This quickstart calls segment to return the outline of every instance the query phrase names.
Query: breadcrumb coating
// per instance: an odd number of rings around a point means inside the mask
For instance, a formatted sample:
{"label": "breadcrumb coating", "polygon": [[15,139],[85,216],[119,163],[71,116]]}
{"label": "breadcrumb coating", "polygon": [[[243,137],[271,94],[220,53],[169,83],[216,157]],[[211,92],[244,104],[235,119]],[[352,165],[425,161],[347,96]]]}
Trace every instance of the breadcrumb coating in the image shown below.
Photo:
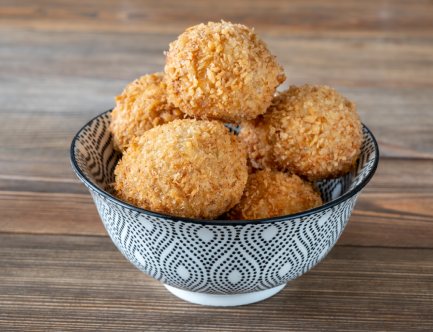
{"label": "breadcrumb coating", "polygon": [[167,59],[165,69],[168,88],[169,100],[187,114],[202,119],[214,119],[221,120],[227,123],[239,123],[256,117],[264,113],[271,102],[277,87],[285,80],[283,69],[276,61],[276,57],[271,54],[267,46],[255,32],[243,25],[229,23],[222,21],[222,23],[209,22],[208,25],[202,24],[187,29],[175,42],[171,43],[169,51],[166,55]]}
{"label": "breadcrumb coating", "polygon": [[171,103],[167,99],[167,88],[164,79],[164,73],[156,73],[154,74],[146,75],[128,85],[120,96],[115,97],[116,105],[111,114],[112,116],[112,121],[110,125],[110,129],[113,134],[115,150],[124,151],[131,139],[136,136],[140,136],[146,131],[156,126],[170,122],[176,119],[183,119],[186,115]]}
{"label": "breadcrumb coating", "polygon": [[193,119],[177,120],[161,126],[156,127],[146,132],[142,136],[133,139],[115,170],[116,179],[115,188],[120,199],[131,204],[153,211],[181,217],[204,219],[213,219],[226,212],[240,201],[247,179],[246,150],[236,135],[230,135],[228,129],[221,123],[217,121],[198,121]]}
{"label": "breadcrumb coating", "polygon": [[298,176],[269,170],[270,169],[257,172],[249,176],[243,195],[239,203],[230,211],[224,216],[228,220],[246,220],[268,218],[292,214],[300,212],[320,206],[323,203],[319,192],[313,189],[310,184],[302,180]]}
{"label": "breadcrumb coating", "polygon": [[289,90],[277,93],[266,113],[256,119],[243,123],[240,136],[248,148],[249,158],[253,167],[259,169],[269,168],[294,173],[311,181],[318,181],[340,177],[348,172],[353,168],[360,153],[360,149],[363,138],[361,121],[356,111],[356,105],[340,95],[337,91],[326,86],[312,86],[306,85],[301,87],[291,86]]}

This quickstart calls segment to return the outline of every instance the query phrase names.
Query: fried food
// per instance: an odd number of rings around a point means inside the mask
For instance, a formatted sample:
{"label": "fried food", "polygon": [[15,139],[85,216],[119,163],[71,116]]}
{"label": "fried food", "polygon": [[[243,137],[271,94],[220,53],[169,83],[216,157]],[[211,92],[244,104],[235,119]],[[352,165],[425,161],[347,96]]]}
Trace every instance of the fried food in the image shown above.
{"label": "fried food", "polygon": [[115,150],[124,151],[131,139],[136,136],[140,136],[146,131],[156,126],[170,122],[176,119],[183,119],[185,114],[167,100],[166,84],[163,79],[165,73],[157,73],[146,75],[128,85],[120,96],[115,97],[116,105],[111,114],[112,116],[112,121],[110,125],[110,129],[113,134]]}
{"label": "fried food", "polygon": [[171,43],[169,51],[166,55],[167,60],[165,68],[168,91],[170,101],[188,115],[202,119],[214,119],[221,120],[227,123],[239,123],[256,117],[264,113],[271,102],[277,87],[285,80],[282,67],[277,64],[276,57],[272,55],[266,45],[254,31],[241,24],[233,24],[222,21],[222,23],[209,22],[208,25],[201,24],[187,29],[175,42]]}
{"label": "fried food", "polygon": [[120,199],[131,204],[160,213],[183,217],[205,219],[213,219],[226,212],[240,201],[247,179],[246,150],[236,135],[230,135],[228,129],[221,123],[217,121],[198,121],[193,119],[175,120],[175,121],[156,127],[133,139],[115,170],[116,179],[115,188]]}
{"label": "fried food", "polygon": [[348,172],[353,168],[360,153],[360,149],[363,138],[361,121],[356,111],[356,105],[340,95],[337,91],[326,86],[312,86],[306,85],[301,87],[291,86],[289,90],[279,92],[265,114],[253,120],[243,123],[240,136],[248,148],[249,158],[253,168],[262,169],[269,168],[294,173],[311,181],[318,181],[340,177]]}
{"label": "fried food", "polygon": [[243,195],[239,203],[223,217],[229,220],[246,220],[276,217],[301,212],[322,205],[322,200],[319,192],[313,189],[310,184],[302,180],[298,176],[269,170],[259,171],[249,176]]}

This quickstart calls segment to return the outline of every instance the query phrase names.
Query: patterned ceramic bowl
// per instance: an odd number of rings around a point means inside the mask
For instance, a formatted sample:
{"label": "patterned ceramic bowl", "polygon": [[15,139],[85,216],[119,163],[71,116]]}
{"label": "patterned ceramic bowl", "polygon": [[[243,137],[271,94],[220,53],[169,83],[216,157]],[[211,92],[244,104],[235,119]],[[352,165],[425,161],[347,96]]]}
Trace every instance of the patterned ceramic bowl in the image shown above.
{"label": "patterned ceramic bowl", "polygon": [[120,157],[119,153],[113,150],[112,137],[108,129],[111,119],[109,110],[93,119],[80,130],[72,141],[70,158],[74,171],[89,189],[105,227],[114,243],[129,261],[146,274],[162,282],[167,289],[175,295],[190,302],[209,305],[230,306],[247,304],[263,300],[277,293],[290,281],[304,274],[324,258],[339,238],[350,216],[360,191],[371,179],[378,165],[378,147],[373,135],[364,125],[363,129],[364,139],[358,164],[354,172],[338,179],[317,184],[324,202],[322,206],[300,213],[274,218],[245,221],[198,220],[166,215],[141,209],[116,199],[109,184],[114,182],[114,169]]}

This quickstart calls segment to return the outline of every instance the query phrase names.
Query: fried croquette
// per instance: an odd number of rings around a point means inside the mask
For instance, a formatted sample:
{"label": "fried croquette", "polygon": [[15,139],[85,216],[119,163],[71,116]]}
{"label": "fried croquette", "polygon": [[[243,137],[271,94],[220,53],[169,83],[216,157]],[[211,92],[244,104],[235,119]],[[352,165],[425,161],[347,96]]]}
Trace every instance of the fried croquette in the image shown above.
{"label": "fried croquette", "polygon": [[226,212],[240,201],[247,179],[246,150],[236,135],[230,135],[228,129],[219,121],[200,121],[192,119],[175,120],[175,121],[156,127],[133,139],[115,170],[115,188],[120,199],[131,204],[156,212],[182,217],[204,219],[214,219]]}
{"label": "fried croquette", "polygon": [[251,164],[254,168],[261,169],[269,168],[294,173],[311,181],[318,181],[340,177],[350,171],[355,164],[360,153],[360,149],[363,138],[361,121],[356,111],[356,105],[340,95],[337,91],[326,86],[312,86],[306,85],[301,87],[291,86],[289,90],[277,93],[266,113],[253,120],[243,123],[240,136],[247,147]]}
{"label": "fried croquette", "polygon": [[189,28],[174,42],[170,44],[170,48],[166,55],[166,64],[165,68],[168,91],[170,101],[188,115],[201,119],[216,119],[228,123],[239,123],[256,117],[264,113],[271,102],[277,87],[285,80],[283,69],[276,61],[276,57],[272,55],[266,45],[254,31],[241,24],[233,24],[222,21],[222,23],[209,22],[208,25],[202,24]]}
{"label": "fried croquette", "polygon": [[124,150],[134,136],[140,136],[146,131],[156,126],[170,122],[176,119],[183,119],[185,114],[167,100],[166,84],[163,79],[164,73],[156,73],[154,74],[146,75],[128,85],[120,96],[115,97],[116,105],[111,114],[112,118],[110,129],[113,135],[115,149],[120,151]]}
{"label": "fried croquette", "polygon": [[259,171],[249,176],[244,192],[240,201],[237,205],[224,216],[227,220],[246,220],[276,217],[301,212],[322,205],[322,200],[319,192],[313,189],[310,184],[300,179],[298,176],[267,169]]}

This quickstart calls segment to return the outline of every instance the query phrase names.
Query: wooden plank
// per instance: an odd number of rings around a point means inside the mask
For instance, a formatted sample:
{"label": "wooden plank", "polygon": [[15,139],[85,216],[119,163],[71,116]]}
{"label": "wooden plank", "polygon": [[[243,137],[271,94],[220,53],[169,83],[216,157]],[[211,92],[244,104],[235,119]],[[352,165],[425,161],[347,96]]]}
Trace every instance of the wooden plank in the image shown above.
{"label": "wooden plank", "polygon": [[395,247],[408,247],[433,248],[433,161],[423,160],[381,159],[376,174],[360,195],[348,224],[338,243],[340,245],[384,246]]}
{"label": "wooden plank", "polygon": [[[381,159],[376,175],[361,194],[346,228],[337,245],[393,247],[433,248],[433,160]],[[0,222],[0,232],[13,233],[94,235],[106,236],[107,234],[86,187],[76,179],[16,177],[11,180],[8,175],[0,175],[0,208],[2,215]]]}
{"label": "wooden plank", "polygon": [[69,0],[60,2],[51,0],[40,1],[36,3],[29,0],[5,0],[0,7],[0,26],[63,31],[103,31],[166,32],[175,33],[202,22],[223,20],[242,23],[277,34],[295,32],[320,33],[338,32],[348,34],[361,33],[374,35],[395,34],[412,34],[429,36],[433,32],[432,13],[432,4],[428,1],[397,1],[381,3],[371,0],[361,2],[354,0],[341,2],[336,0],[326,1],[315,0],[306,2],[301,0],[282,2],[277,0],[261,1],[240,0],[235,3],[229,0],[222,0],[217,3],[210,0],[197,1],[187,0],[181,2],[149,0],[145,1],[121,1],[109,0],[94,2]]}
{"label": "wooden plank", "polygon": [[145,275],[128,262],[115,247],[107,237],[7,235],[2,234],[0,240],[0,329],[5,331],[76,330],[107,330],[184,331],[346,331],[426,331],[433,329],[433,289],[430,284],[433,273],[433,250],[337,247],[320,263],[308,273],[290,282],[279,294],[263,302],[241,307],[220,308],[194,305],[174,297],[157,281]]}
{"label": "wooden plank", "polygon": [[[163,70],[164,61],[163,52],[175,35],[126,35],[110,33],[56,33],[7,30],[0,34],[0,87],[1,116],[0,129],[0,165],[2,169],[16,169],[30,176],[47,176],[23,168],[34,167],[39,172],[50,167],[39,163],[58,163],[67,164],[68,148],[73,135],[92,117],[112,107],[114,96],[120,93],[126,84],[142,74]],[[287,88],[289,84],[329,84],[336,87],[345,96],[356,103],[361,119],[372,130],[379,142],[381,155],[386,157],[433,158],[433,136],[431,132],[433,119],[430,115],[430,108],[433,103],[433,67],[428,65],[433,49],[433,39],[416,46],[412,40],[411,48],[397,40],[386,41],[365,39],[366,51],[360,52],[351,46],[354,41],[350,38],[341,40],[325,38],[272,38],[267,41],[285,67],[288,78],[282,89]],[[28,165],[24,161],[37,159],[38,164]]]}
{"label": "wooden plank", "polygon": [[15,233],[46,234],[70,234],[99,235],[106,236],[107,234],[91,197],[89,194],[45,193],[40,192],[0,191],[0,209],[2,213],[0,224],[0,232]]}
{"label": "wooden plank", "polygon": [[[106,234],[85,189],[78,181],[69,164],[69,146],[73,136],[85,122],[97,114],[113,106],[113,96],[119,93],[128,82],[147,72],[162,70],[164,62],[163,51],[179,32],[173,33],[156,24],[159,30],[152,33],[140,31],[127,32],[93,30],[84,32],[79,29],[49,31],[2,28],[0,35],[0,118],[0,175],[4,200],[2,206],[7,212],[0,222],[0,230],[6,232],[47,232],[53,234]],[[384,25],[382,35],[356,35],[362,24],[346,36],[333,32],[308,36],[293,28],[289,34],[271,34],[272,26],[279,30],[284,24],[269,19],[263,28],[264,38],[286,69],[288,76],[287,84],[302,84],[307,83],[336,85],[343,95],[357,102],[360,115],[379,140],[381,155],[387,157],[432,158],[433,144],[431,108],[433,79],[430,63],[433,46],[432,36],[415,37],[387,35],[391,31]],[[352,218],[360,228],[356,228],[365,239],[359,241],[352,237],[349,243],[369,243],[373,245],[414,245],[418,236],[416,246],[430,247],[430,211],[422,206],[429,204],[431,191],[417,187],[410,198],[403,195],[409,183],[391,189],[385,186],[384,192],[364,192]],[[59,22],[68,18],[78,26],[88,19],[95,25],[106,19],[91,5],[82,5],[78,2],[64,2],[60,4],[47,1],[40,7],[25,1],[2,2],[0,26],[8,26],[9,19],[44,20]],[[394,23],[402,18],[401,24],[413,25],[413,31],[419,31],[430,4],[422,3],[408,5],[402,2],[395,5],[394,9],[381,8],[395,13]],[[363,9],[353,2],[340,5],[330,14],[335,2],[325,2],[311,7],[312,12],[326,8],[324,16],[345,13],[355,8],[359,9],[354,15],[364,15]],[[307,7],[299,2],[286,8],[278,3],[253,2],[251,8],[259,8],[268,15],[278,9],[300,14]],[[145,8],[135,3],[126,9],[109,0],[104,8],[108,12]],[[394,234],[385,241],[371,234],[371,229],[388,224],[385,234]],[[149,15],[163,15],[165,7],[154,3],[152,9],[146,8]],[[402,236],[412,225],[416,231],[414,236]],[[71,213],[81,205],[75,202],[85,202],[80,213]],[[364,3],[362,7],[379,10],[370,3]],[[208,11],[204,2],[199,4],[198,10]],[[420,213],[411,214],[412,205],[420,209]],[[351,232],[351,221],[341,241]],[[26,198],[18,198],[16,191],[25,192]],[[395,201],[408,203],[388,208]],[[240,4],[237,10],[251,10]],[[331,22],[328,17],[315,23]],[[245,16],[239,16],[238,22],[249,19]],[[55,204],[57,212],[47,212]],[[75,199],[61,194],[78,195]],[[183,22],[189,22],[190,17],[186,15]],[[422,17],[418,22],[410,17]],[[401,169],[402,175],[411,170]],[[127,16],[126,21],[136,18]],[[382,196],[389,193],[395,196]]]}
{"label": "wooden plank", "polygon": [[[433,142],[431,108],[433,101],[433,1],[396,1],[392,2],[319,0],[282,2],[277,0],[201,1],[129,1],[105,0],[94,2],[79,0],[54,1],[4,0],[0,7],[0,234],[0,244],[0,331],[88,330],[205,331],[284,331],[291,330],[314,331],[408,331],[433,330],[433,290],[431,281],[433,273]],[[196,306],[175,298],[157,282],[135,269],[117,250],[107,236],[88,191],[75,176],[69,164],[69,145],[76,131],[92,117],[112,107],[114,97],[129,82],[143,74],[162,70],[165,60],[162,53],[185,28],[207,20],[217,21],[221,18],[255,27],[285,68],[288,79],[282,89],[291,84],[326,84],[337,88],[344,96],[357,103],[360,116],[378,139],[382,157],[413,158],[418,160],[382,159],[377,174],[361,195],[346,229],[337,245],[321,263],[307,274],[293,281],[280,293],[268,301],[244,307],[226,309]]]}
{"label": "wooden plank", "polygon": [[[317,84],[340,87],[347,86],[356,87],[413,89],[420,90],[432,89],[433,85],[431,58],[433,46],[433,37],[415,38],[410,36],[396,37],[366,37],[325,35],[305,36],[297,34],[277,36],[268,34],[264,31],[257,31],[285,69],[287,78],[286,85]],[[164,51],[168,51],[170,43],[185,30],[179,30],[172,34],[162,33],[77,32],[32,31],[6,28],[0,26],[0,44],[2,48],[0,55],[0,76],[14,80],[24,77],[45,77],[51,79],[60,77],[79,78],[121,79],[130,81],[146,73],[163,70],[165,63]],[[395,104],[399,97],[397,93],[388,100]]]}

